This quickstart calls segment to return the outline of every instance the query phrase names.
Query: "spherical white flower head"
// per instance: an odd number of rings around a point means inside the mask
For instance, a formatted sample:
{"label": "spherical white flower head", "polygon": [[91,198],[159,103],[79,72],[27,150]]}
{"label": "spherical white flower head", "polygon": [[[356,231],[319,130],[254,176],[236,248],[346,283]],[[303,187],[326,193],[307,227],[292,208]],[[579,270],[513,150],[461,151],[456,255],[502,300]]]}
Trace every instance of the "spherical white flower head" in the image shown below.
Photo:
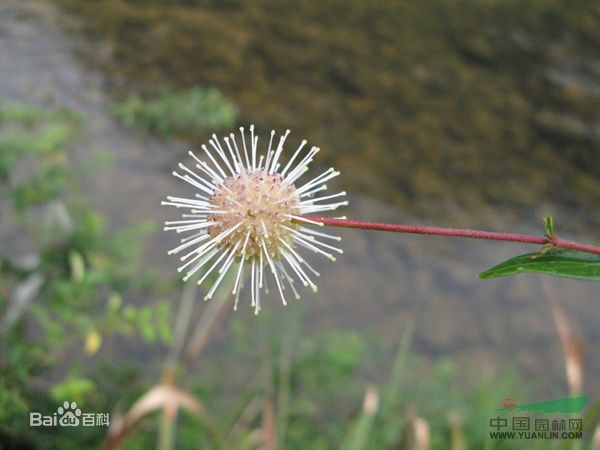
{"label": "spherical white flower head", "polygon": [[316,286],[310,276],[320,276],[303,258],[299,252],[303,248],[335,260],[332,252],[342,253],[341,249],[328,244],[324,240],[340,241],[339,237],[317,231],[310,227],[323,225],[302,216],[335,209],[349,202],[333,200],[345,196],[345,192],[324,196],[319,194],[327,189],[326,182],[340,174],[331,168],[298,187],[294,185],[307,170],[319,148],[313,147],[302,156],[306,143],[305,139],[282,168],[280,162],[289,130],[281,136],[275,149],[273,130],[265,154],[258,155],[258,138],[254,133],[254,126],[250,126],[248,144],[245,129],[240,127],[240,145],[233,133],[224,138],[224,147],[214,133],[209,141],[210,147],[201,146],[208,159],[204,161],[190,152],[196,163],[196,172],[179,163],[182,173],[172,172],[175,176],[194,186],[198,191],[193,198],[168,197],[162,204],[188,209],[182,220],[166,222],[164,229],[192,233],[181,240],[181,245],[168,252],[172,254],[187,251],[180,259],[185,263],[178,269],[179,273],[186,270],[184,281],[200,271],[201,276],[197,283],[201,284],[218,268],[215,280],[204,299],[210,299],[229,270],[235,270],[235,279],[232,293],[236,296],[234,309],[238,307],[239,295],[248,272],[252,303],[257,314],[260,309],[260,291],[266,284],[264,269],[268,267],[275,281],[282,301],[286,304],[284,292],[288,286],[295,297],[300,298],[294,284],[296,280],[316,291]]}

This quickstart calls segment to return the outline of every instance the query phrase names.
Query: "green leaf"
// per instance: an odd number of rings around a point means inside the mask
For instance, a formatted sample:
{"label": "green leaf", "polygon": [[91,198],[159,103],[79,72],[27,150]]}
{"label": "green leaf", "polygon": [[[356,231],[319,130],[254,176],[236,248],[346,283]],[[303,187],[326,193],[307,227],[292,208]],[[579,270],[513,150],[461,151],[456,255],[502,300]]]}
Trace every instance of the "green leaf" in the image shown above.
{"label": "green leaf", "polygon": [[66,400],[71,401],[75,401],[79,404],[83,404],[85,398],[98,389],[98,387],[94,381],[88,378],[76,376],[72,376],[55,385],[50,389],[50,393],[53,398],[58,401],[62,401]]}
{"label": "green leaf", "polygon": [[547,236],[552,236],[554,235],[554,231],[553,220],[551,216],[548,216],[544,218],[545,224],[545,232]]}
{"label": "green leaf", "polygon": [[521,255],[503,262],[488,270],[480,274],[478,278],[485,279],[499,277],[529,272],[534,273],[541,273],[554,276],[572,278],[591,281],[600,281],[600,256],[598,255],[571,250],[561,249],[550,250],[542,254],[538,253],[532,253]]}

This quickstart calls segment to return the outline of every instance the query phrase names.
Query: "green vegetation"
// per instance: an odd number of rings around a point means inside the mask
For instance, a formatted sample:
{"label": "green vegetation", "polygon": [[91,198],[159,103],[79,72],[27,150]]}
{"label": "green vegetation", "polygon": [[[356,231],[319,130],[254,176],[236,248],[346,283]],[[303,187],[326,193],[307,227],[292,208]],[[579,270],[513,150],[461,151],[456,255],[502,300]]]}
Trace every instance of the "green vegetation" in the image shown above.
{"label": "green vegetation", "polygon": [[[116,233],[106,233],[103,219],[79,191],[79,174],[71,165],[66,149],[76,139],[80,118],[65,110],[45,110],[17,105],[2,105],[0,109],[0,208],[2,215],[3,246],[0,255],[0,333],[2,340],[0,355],[0,445],[32,446],[38,448],[83,448],[103,439],[106,430],[98,427],[85,428],[74,434],[67,429],[57,429],[50,439],[45,432],[29,428],[29,411],[39,411],[49,414],[66,399],[77,402],[79,406],[92,411],[112,411],[117,400],[136,394],[136,372],[124,363],[109,363],[101,350],[104,340],[114,345],[117,335],[131,337],[140,336],[147,342],[166,342],[170,339],[169,308],[165,301],[146,298],[156,284],[138,270],[138,246],[147,224]],[[130,303],[132,297],[145,298],[144,306],[138,307]]]}
{"label": "green vegetation", "polygon": [[[175,448],[207,448],[248,449],[261,448],[264,441],[276,443],[274,448],[324,450],[337,448],[378,450],[399,448],[464,449],[522,449],[522,440],[491,440],[489,419],[497,416],[503,398],[532,398],[531,390],[541,387],[520,384],[513,370],[507,370],[490,379],[480,379],[475,367],[460,367],[449,358],[441,358],[433,365],[410,352],[411,326],[404,333],[394,360],[385,364],[388,374],[367,386],[358,381],[365,378],[361,372],[382,364],[376,356],[382,350],[376,342],[366,343],[364,335],[350,330],[336,330],[299,336],[300,317],[270,316],[265,312],[255,320],[233,317],[228,328],[231,333],[227,354],[205,355],[211,364],[202,364],[200,371],[186,374],[180,366],[177,381],[179,385],[192,385],[191,391],[208,411],[207,418],[183,410],[175,423]],[[152,448],[159,439],[158,416],[148,414],[156,420],[143,424],[144,432],[132,432],[121,449]],[[419,447],[416,430],[418,426],[427,428],[430,447]],[[548,440],[526,441],[529,449],[544,449],[548,447]],[[590,422],[597,420],[597,412]]]}
{"label": "green vegetation", "polygon": [[479,275],[483,279],[492,278],[530,272],[539,273],[543,273],[555,276],[565,277],[591,281],[600,281],[600,256],[597,255],[561,249],[551,250],[541,253],[531,253],[515,257],[501,263]]}
{"label": "green vegetation", "polygon": [[180,136],[189,139],[197,138],[200,133],[233,127],[236,121],[237,109],[233,103],[225,99],[221,93],[215,88],[206,88],[197,87],[177,93],[167,89],[160,90],[153,98],[144,99],[134,94],[113,107],[113,113],[123,121],[127,126],[166,136]]}

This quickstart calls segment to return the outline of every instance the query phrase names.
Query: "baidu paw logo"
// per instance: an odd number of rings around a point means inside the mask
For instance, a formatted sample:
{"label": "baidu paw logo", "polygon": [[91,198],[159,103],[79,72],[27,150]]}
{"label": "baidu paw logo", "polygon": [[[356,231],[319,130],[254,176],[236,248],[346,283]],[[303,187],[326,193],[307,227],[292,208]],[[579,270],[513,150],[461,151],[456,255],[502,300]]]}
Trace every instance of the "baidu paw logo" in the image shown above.
{"label": "baidu paw logo", "polygon": [[81,410],[77,406],[75,401],[71,402],[65,401],[57,410],[59,417],[58,421],[60,426],[78,426],[80,422],[79,418],[82,414]]}
{"label": "baidu paw logo", "polygon": [[45,427],[59,427],[82,426],[86,427],[95,426],[104,426],[108,427],[110,423],[110,417],[109,413],[95,413],[89,412],[83,413],[75,401],[65,401],[59,406],[55,412],[50,415],[45,415],[36,411],[29,412],[29,425],[32,427],[44,426]]}

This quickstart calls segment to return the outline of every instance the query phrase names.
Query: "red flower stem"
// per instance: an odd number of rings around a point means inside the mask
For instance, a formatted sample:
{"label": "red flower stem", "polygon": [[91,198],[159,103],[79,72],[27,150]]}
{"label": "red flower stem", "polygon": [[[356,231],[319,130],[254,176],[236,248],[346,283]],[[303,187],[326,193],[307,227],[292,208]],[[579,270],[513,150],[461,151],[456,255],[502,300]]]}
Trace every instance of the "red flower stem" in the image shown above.
{"label": "red flower stem", "polygon": [[582,244],[561,239],[554,235],[541,237],[521,234],[486,231],[467,229],[395,224],[361,221],[310,216],[301,216],[310,221],[323,223],[324,225],[338,227],[372,230],[407,233],[469,238],[516,242],[543,245],[549,244],[554,248],[562,248],[600,255],[600,247]]}

